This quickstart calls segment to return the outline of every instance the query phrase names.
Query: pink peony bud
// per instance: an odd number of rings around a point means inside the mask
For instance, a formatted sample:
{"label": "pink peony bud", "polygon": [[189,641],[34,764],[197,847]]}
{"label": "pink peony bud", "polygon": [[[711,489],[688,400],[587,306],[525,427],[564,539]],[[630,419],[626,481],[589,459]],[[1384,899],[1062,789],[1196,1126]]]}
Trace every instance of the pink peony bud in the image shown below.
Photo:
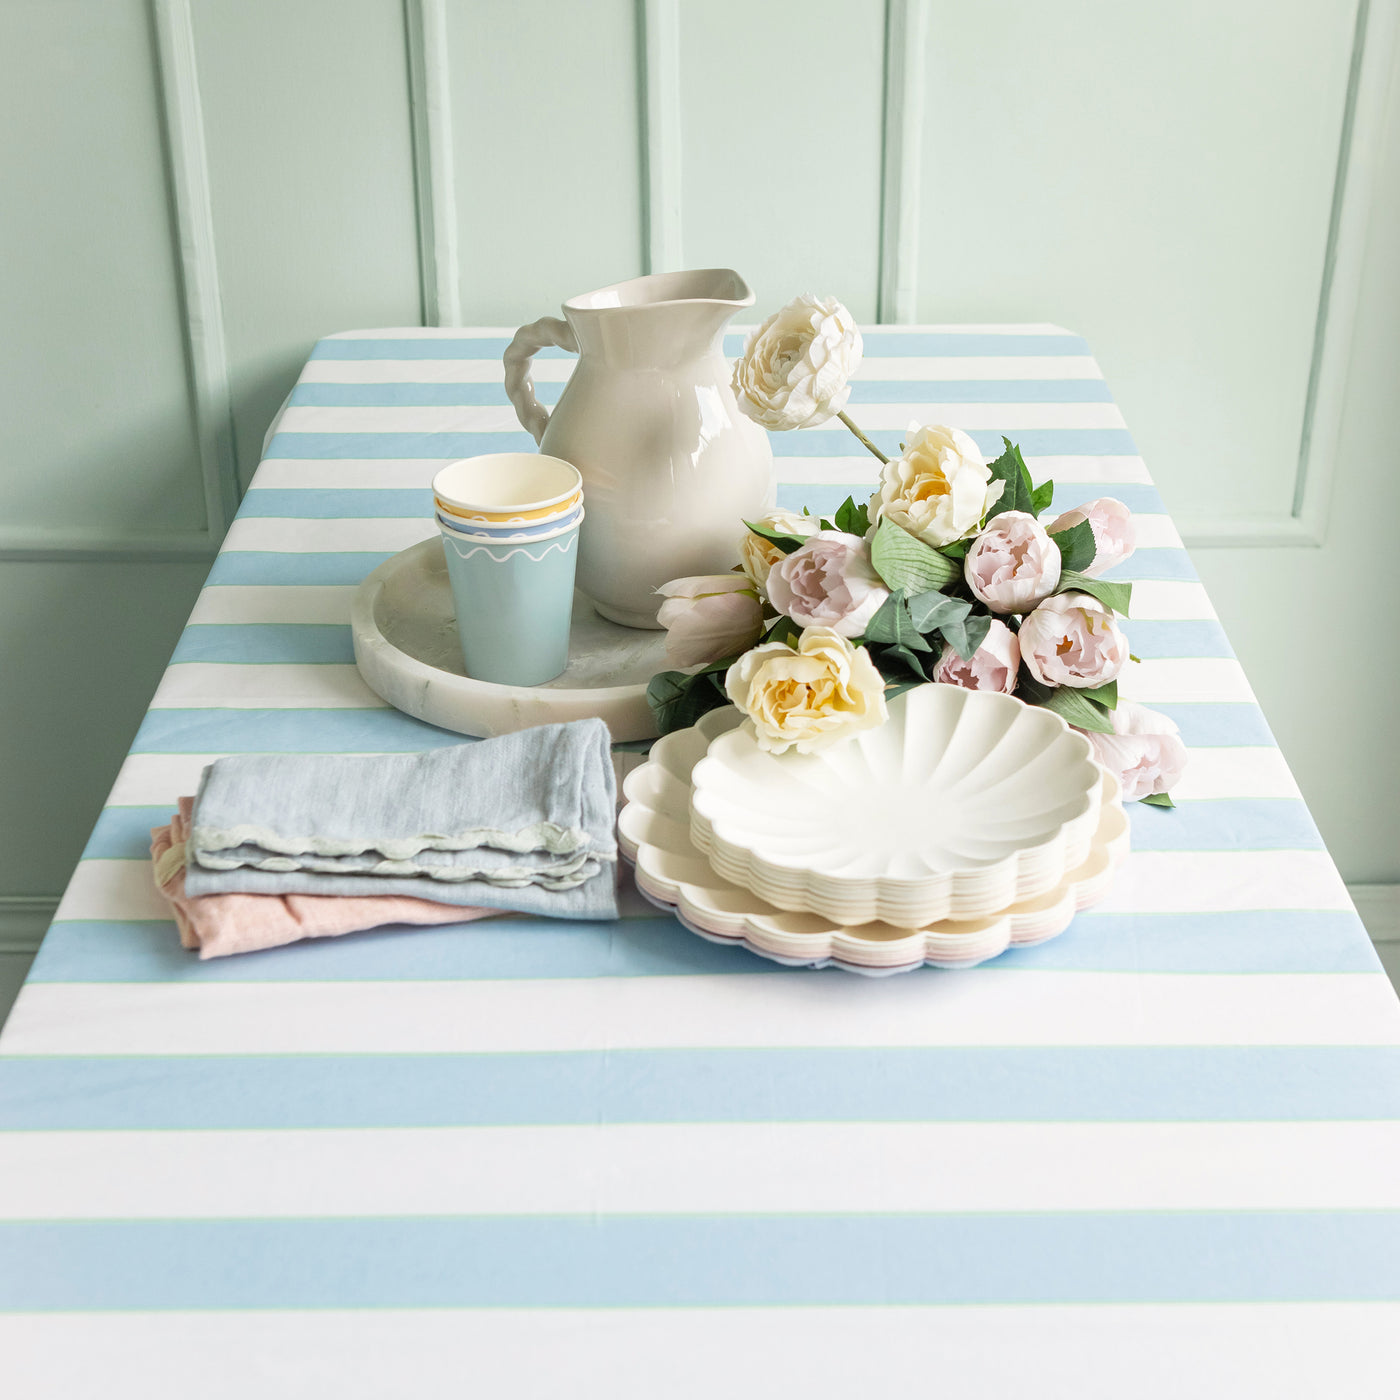
{"label": "pink peony bud", "polygon": [[1018,638],[1003,622],[993,619],[986,637],[971,659],[965,661],[952,646],[946,646],[933,673],[934,681],[973,690],[986,690],[1009,694],[1015,690],[1020,658]]}
{"label": "pink peony bud", "polygon": [[1144,706],[1121,700],[1109,716],[1114,734],[1086,732],[1098,763],[1120,778],[1125,802],[1167,792],[1180,780],[1187,762],[1187,750],[1179,735],[1178,727],[1170,718]]}
{"label": "pink peony bud", "polygon": [[1052,593],[1060,581],[1061,553],[1044,528],[1029,513],[1007,510],[996,517],[976,538],[965,556],[964,575],[970,590],[994,612],[1017,613],[1029,611]]}
{"label": "pink peony bud", "polygon": [[1086,593],[1073,591],[1047,598],[1023,620],[1018,636],[1022,658],[1033,677],[1045,685],[1092,689],[1114,681],[1128,659],[1128,643],[1111,610]]}
{"label": "pink peony bud", "polygon": [[1071,528],[1085,520],[1089,521],[1096,545],[1095,559],[1089,567],[1082,571],[1086,576],[1095,577],[1126,560],[1135,551],[1136,533],[1131,512],[1126,505],[1114,498],[1106,497],[1096,499],[1062,514],[1049,525],[1048,531],[1052,534]]}
{"label": "pink peony bud", "polygon": [[744,574],[696,576],[673,580],[657,591],[665,597],[656,618],[667,629],[666,654],[673,665],[680,667],[704,664],[746,651],[761,636],[763,628],[763,609],[752,583]]}
{"label": "pink peony bud", "polygon": [[872,567],[869,545],[864,539],[838,531],[821,531],[811,537],[805,544],[776,563],[768,574],[765,588],[771,605],[802,627],[824,626],[847,638],[858,638],[890,593]]}

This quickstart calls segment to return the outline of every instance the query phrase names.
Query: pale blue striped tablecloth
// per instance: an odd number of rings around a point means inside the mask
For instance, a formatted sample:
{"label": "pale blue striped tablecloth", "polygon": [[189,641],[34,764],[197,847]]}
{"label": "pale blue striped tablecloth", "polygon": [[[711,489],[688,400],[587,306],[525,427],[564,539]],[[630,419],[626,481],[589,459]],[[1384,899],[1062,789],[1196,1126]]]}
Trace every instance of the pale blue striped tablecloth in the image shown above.
{"label": "pale blue striped tablecloth", "polygon": [[[1057,941],[960,974],[927,971],[884,981],[776,968],[740,950],[711,947],[639,904],[616,926],[516,922],[375,934],[205,964],[183,952],[151,886],[145,842],[213,755],[258,751],[404,752],[459,740],[381,706],[354,672],[347,618],[354,585],[376,564],[432,532],[428,481],[443,458],[530,445],[500,386],[506,331],[371,331],[317,345],[191,618],[0,1041],[0,1390],[18,1396],[849,1396],[1354,1396],[1400,1394],[1400,1010],[1087,346],[1056,327],[872,328],[850,409],[887,450],[913,418],[963,426],[989,454],[1009,434],[1065,506],[1111,492],[1137,511],[1142,548],[1118,573],[1135,582],[1130,693],[1171,713],[1194,752],[1176,812],[1132,808],[1134,852],[1108,899]],[[784,505],[828,509],[873,481],[872,463],[838,426],[774,437]],[[557,354],[536,363],[542,397],[551,402],[571,366]]]}

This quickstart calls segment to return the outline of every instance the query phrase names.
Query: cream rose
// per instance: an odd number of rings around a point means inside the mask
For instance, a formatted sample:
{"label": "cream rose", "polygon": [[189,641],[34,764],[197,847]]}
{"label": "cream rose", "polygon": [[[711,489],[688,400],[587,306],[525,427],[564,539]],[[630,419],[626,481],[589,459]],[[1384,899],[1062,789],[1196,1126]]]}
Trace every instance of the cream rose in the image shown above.
{"label": "cream rose", "polygon": [[772,432],[818,426],[842,410],[849,396],[848,380],[861,365],[862,337],[849,311],[838,300],[805,294],[794,299],[748,334],[743,354],[734,367],[733,388],[742,412]]}
{"label": "cream rose", "polygon": [[755,643],[763,632],[763,609],[753,585],[744,575],[734,573],[708,576],[694,576],[671,581],[657,591],[664,597],[656,618],[667,630],[666,651],[669,662],[678,667],[705,664],[736,654]]}
{"label": "cream rose", "polygon": [[[787,556],[773,542],[747,528],[739,545],[740,562],[746,575],[760,590],[764,588],[770,569]],[[820,529],[820,519],[815,516],[806,516],[782,509],[775,509],[754,522],[778,533],[793,535],[803,539],[809,538]]]}
{"label": "cream rose", "polygon": [[800,754],[819,750],[862,730],[878,726],[887,719],[883,680],[865,648],[858,648],[830,628],[814,627],[803,630],[795,649],[783,643],[767,643],[744,654],[726,673],[725,686],[729,699],[753,722],[760,748],[779,754],[794,746]]}
{"label": "cream rose", "polygon": [[766,590],[771,606],[803,627],[826,626],[847,638],[859,637],[890,593],[871,565],[870,547],[863,538],[841,532],[823,530],[812,536],[801,548],[777,561],[768,576]]}
{"label": "cream rose", "polygon": [[903,455],[884,464],[881,482],[870,503],[869,514],[872,523],[884,516],[933,547],[943,546],[976,533],[986,513],[1000,497],[1004,483],[992,480],[990,469],[971,437],[959,430],[938,424],[916,429],[908,439]]}
{"label": "cream rose", "polygon": [[1098,763],[1119,777],[1124,801],[1134,801],[1155,794],[1168,792],[1182,776],[1187,762],[1187,751],[1175,722],[1165,715],[1133,702],[1120,700],[1109,716],[1114,734],[1086,732]]}
{"label": "cream rose", "polygon": [[1033,677],[1044,685],[1095,689],[1115,679],[1128,659],[1128,640],[1118,627],[1113,612],[1087,593],[1071,591],[1048,598],[1024,618],[1018,635],[1021,657]]}

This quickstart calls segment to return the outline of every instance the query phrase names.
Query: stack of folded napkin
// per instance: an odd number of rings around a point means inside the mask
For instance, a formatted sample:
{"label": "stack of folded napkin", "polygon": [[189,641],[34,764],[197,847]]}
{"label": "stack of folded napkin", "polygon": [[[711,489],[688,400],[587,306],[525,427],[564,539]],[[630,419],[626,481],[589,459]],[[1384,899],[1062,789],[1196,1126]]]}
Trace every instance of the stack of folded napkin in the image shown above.
{"label": "stack of folded napkin", "polygon": [[172,824],[152,832],[157,882],[170,901],[185,944],[209,957],[395,923],[446,923],[507,911],[566,918],[616,918],[615,784],[607,727],[597,719],[526,730],[500,738],[417,754],[353,757],[334,755],[241,755],[220,759],[205,769],[197,797],[184,799]]}

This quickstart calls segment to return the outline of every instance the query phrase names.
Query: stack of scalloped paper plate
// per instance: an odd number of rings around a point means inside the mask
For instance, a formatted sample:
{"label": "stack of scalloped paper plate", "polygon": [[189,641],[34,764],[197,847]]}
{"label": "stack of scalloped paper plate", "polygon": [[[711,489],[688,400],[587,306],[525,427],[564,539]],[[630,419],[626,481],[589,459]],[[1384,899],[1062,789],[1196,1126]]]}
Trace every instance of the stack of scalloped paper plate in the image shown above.
{"label": "stack of scalloped paper plate", "polygon": [[622,850],[635,863],[638,888],[704,938],[745,945],[761,955],[792,965],[834,965],[875,976],[928,964],[967,967],[1017,945],[1041,942],[1065,930],[1076,911],[1102,899],[1129,843],[1117,780],[1094,764],[1088,742],[1054,714],[1001,695],[926,684],[892,701],[889,722],[816,754],[767,754],[735,710],[720,710],[657,742],[647,763],[627,775],[619,831]]}

